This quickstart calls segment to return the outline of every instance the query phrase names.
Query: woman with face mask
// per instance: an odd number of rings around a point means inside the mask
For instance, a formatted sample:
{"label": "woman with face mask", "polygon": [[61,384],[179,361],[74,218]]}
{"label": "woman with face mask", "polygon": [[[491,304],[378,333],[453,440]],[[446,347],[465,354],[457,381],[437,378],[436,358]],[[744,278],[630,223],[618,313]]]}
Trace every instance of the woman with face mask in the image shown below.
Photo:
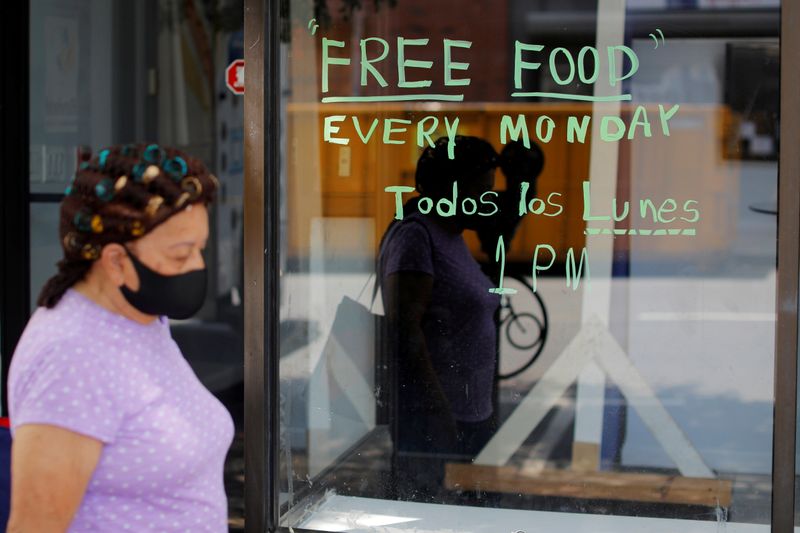
{"label": "woman with face mask", "polygon": [[198,311],[205,299],[206,271],[202,253],[209,233],[207,206],[211,203],[218,183],[201,162],[173,149],[144,144],[109,147],[81,165],[61,204],[60,235],[64,253],[56,275],[47,282],[12,359],[8,385],[9,410],[13,438],[11,513],[8,532],[92,531],[227,531],[227,501],[223,484],[223,463],[234,433],[230,413],[201,384],[171,338],[167,318],[186,319]]}

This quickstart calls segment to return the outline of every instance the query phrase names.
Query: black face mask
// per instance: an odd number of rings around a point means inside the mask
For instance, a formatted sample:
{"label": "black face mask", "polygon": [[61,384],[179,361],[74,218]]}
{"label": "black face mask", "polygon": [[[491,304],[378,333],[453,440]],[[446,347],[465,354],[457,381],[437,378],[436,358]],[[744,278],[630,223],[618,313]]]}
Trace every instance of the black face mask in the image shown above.
{"label": "black face mask", "polygon": [[135,292],[123,284],[120,289],[123,295],[132,306],[141,312],[149,315],[166,316],[173,319],[185,319],[191,317],[201,308],[205,298],[207,283],[207,272],[206,268],[191,271],[181,274],[167,276],[154,271],[145,265],[135,256],[126,250],[139,277],[139,289]]}

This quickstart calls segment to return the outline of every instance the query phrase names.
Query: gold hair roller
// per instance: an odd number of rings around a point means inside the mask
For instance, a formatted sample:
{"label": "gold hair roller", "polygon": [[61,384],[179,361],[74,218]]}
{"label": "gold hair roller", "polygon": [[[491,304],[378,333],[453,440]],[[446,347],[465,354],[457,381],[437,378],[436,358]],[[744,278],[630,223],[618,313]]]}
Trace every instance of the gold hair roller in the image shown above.
{"label": "gold hair roller", "polygon": [[179,197],[173,206],[177,209],[181,209],[184,205],[190,198],[190,194],[187,192],[183,192]]}
{"label": "gold hair roller", "polygon": [[140,221],[134,220],[131,225],[131,229],[130,231],[132,236],[137,237],[144,235],[145,231],[144,225]]}
{"label": "gold hair roller", "polygon": [[92,232],[97,233],[102,233],[104,228],[103,227],[102,218],[98,215],[94,215],[91,219],[90,223]]}
{"label": "gold hair roller", "polygon": [[145,213],[150,217],[153,217],[161,206],[163,205],[164,201],[163,197],[157,195],[153,195],[155,196],[151,197],[145,209]]}
{"label": "gold hair roller", "polygon": [[81,255],[84,259],[93,261],[97,259],[100,254],[100,250],[99,246],[88,243],[83,246],[81,251]]}
{"label": "gold hair roller", "polygon": [[123,175],[119,177],[116,181],[114,185],[114,188],[115,192],[119,192],[120,190],[124,188],[127,183],[128,177]]}
{"label": "gold hair roller", "polygon": [[203,190],[202,184],[199,179],[195,176],[189,176],[182,179],[181,182],[181,189],[185,192],[190,194],[191,198],[196,198],[200,196]]}
{"label": "gold hair roller", "polygon": [[80,245],[78,241],[78,237],[76,233],[71,231],[66,233],[62,241],[64,249],[68,252],[77,250]]}
{"label": "gold hair roller", "polygon": [[142,176],[142,180],[145,185],[149,184],[152,181],[160,174],[160,170],[158,166],[154,165],[149,165],[145,170]]}

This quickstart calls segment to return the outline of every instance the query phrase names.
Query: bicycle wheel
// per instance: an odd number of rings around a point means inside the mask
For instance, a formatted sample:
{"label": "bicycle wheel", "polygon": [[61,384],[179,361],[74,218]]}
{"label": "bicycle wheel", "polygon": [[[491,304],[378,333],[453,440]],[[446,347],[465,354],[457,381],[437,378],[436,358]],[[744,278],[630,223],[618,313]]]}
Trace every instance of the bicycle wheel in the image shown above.
{"label": "bicycle wheel", "polygon": [[542,341],[542,337],[543,325],[539,318],[530,313],[521,313],[510,317],[505,328],[505,336],[509,343],[518,350],[527,350],[532,348]]}
{"label": "bicycle wheel", "polygon": [[501,328],[505,328],[504,334],[510,345],[520,351],[530,351],[530,356],[526,362],[511,372],[504,373],[498,372],[498,380],[505,380],[513,378],[523,373],[533,365],[543,350],[548,336],[549,324],[549,319],[546,307],[542,298],[538,292],[534,292],[532,285],[524,276],[512,276],[513,281],[520,284],[526,289],[520,292],[518,297],[526,294],[533,297],[534,301],[533,313],[527,312],[517,314],[513,312],[513,307],[509,305],[510,314],[501,320]]}

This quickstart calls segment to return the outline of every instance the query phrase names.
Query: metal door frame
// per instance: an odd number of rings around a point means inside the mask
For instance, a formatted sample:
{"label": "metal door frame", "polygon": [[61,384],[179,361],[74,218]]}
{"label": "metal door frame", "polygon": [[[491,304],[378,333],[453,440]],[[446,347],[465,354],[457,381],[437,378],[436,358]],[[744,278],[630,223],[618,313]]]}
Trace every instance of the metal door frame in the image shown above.
{"label": "metal door frame", "polygon": [[783,0],[781,11],[781,35],[780,39],[781,77],[779,179],[778,254],[776,310],[777,315],[775,360],[772,495],[772,531],[781,533],[794,531],[795,477],[795,441],[797,416],[798,296],[800,273],[800,149],[800,90],[800,31],[800,2]]}

